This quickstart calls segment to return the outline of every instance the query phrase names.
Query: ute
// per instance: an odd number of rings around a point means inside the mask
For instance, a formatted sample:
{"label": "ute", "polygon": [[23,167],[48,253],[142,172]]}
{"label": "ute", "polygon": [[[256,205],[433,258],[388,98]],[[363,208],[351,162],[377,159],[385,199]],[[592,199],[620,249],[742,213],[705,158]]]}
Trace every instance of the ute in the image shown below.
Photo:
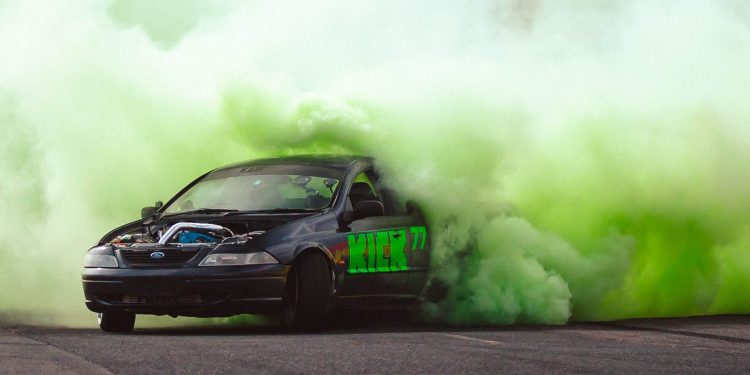
{"label": "ute", "polygon": [[112,230],[86,253],[82,278],[86,307],[97,314],[100,328],[106,332],[131,332],[138,314],[203,317],[224,317],[246,313],[280,314],[287,325],[298,328],[322,327],[330,310],[341,308],[404,307],[419,301],[426,282],[430,253],[428,230],[420,209],[413,202],[404,202],[380,177],[371,158],[348,156],[297,156],[242,162],[213,170],[194,180],[166,203],[144,208],[140,219]]}

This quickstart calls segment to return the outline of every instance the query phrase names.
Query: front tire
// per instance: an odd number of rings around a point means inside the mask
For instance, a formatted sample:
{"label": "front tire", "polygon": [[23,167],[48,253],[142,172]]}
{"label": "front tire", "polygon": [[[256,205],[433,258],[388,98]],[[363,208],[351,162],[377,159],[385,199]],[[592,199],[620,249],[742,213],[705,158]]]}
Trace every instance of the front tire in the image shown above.
{"label": "front tire", "polygon": [[128,333],[133,331],[136,315],[135,313],[127,311],[108,310],[97,314],[97,319],[101,330],[105,332]]}
{"label": "front tire", "polygon": [[330,270],[325,256],[319,253],[307,253],[300,256],[294,263],[287,279],[283,300],[283,314],[285,325],[295,329],[315,329],[322,328],[327,316],[330,291]]}

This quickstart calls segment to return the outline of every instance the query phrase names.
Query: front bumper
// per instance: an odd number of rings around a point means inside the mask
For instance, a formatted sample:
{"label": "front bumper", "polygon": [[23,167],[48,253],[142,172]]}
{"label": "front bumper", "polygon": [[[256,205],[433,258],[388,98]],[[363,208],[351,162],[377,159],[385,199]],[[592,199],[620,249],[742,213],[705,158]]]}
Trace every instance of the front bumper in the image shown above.
{"label": "front bumper", "polygon": [[153,268],[121,268],[115,269],[93,268],[85,269],[82,278],[86,305],[91,311],[100,312],[107,310],[127,310],[140,314],[173,315],[205,317],[229,316],[244,313],[269,313],[279,311],[281,307],[282,296],[289,267],[281,264],[265,265],[213,267]]}

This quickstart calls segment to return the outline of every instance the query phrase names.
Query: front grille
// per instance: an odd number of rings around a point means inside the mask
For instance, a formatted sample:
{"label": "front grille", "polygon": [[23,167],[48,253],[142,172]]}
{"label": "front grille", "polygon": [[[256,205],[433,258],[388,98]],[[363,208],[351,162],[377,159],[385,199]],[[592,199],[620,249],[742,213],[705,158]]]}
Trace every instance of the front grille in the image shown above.
{"label": "front grille", "polygon": [[152,305],[165,304],[199,304],[203,302],[200,295],[169,296],[145,296],[123,295],[121,302],[125,304],[148,304]]}
{"label": "front grille", "polygon": [[[120,251],[123,258],[132,265],[138,265],[153,266],[157,267],[162,266],[174,266],[181,265],[194,258],[200,249],[182,248],[172,249],[166,248],[164,249],[121,249]],[[160,258],[152,257],[152,253],[161,252],[164,256]]]}
{"label": "front grille", "polygon": [[145,305],[149,306],[168,305],[199,305],[212,304],[227,299],[227,293],[212,293],[180,295],[154,295],[132,294],[123,294],[101,295],[94,296],[96,299],[110,305]]}
{"label": "front grille", "polygon": [[168,296],[151,296],[124,294],[112,294],[108,295],[98,295],[96,298],[108,304],[115,305],[199,305],[205,302],[212,302],[206,300],[199,294],[191,294],[175,296],[176,295]]}

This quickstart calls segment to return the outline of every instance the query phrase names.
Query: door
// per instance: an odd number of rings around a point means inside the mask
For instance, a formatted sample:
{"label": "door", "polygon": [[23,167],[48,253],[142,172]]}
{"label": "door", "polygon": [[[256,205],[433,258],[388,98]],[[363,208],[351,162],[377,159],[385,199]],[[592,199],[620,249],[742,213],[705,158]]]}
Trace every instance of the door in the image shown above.
{"label": "door", "polygon": [[350,231],[346,233],[348,246],[348,261],[342,296],[396,296],[409,294],[409,273],[408,258],[410,250],[410,233],[408,227],[408,217],[392,210],[388,195],[377,185],[378,177],[371,168],[360,173],[353,181],[347,201],[347,211],[354,212],[359,202],[366,201],[376,201],[382,205],[382,215],[356,218],[349,224]]}

